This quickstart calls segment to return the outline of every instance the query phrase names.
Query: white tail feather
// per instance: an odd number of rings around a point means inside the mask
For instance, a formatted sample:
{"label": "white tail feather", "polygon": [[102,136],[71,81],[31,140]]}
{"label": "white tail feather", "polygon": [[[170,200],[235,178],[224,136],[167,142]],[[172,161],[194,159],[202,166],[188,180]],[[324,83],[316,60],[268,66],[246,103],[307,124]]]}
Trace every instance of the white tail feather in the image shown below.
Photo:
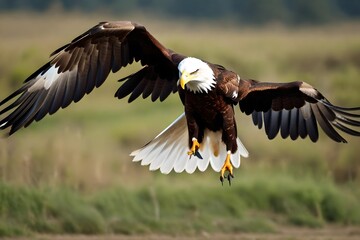
{"label": "white tail feather", "polygon": [[[189,157],[187,153],[189,151],[188,142],[188,132],[185,114],[183,113],[169,126],[142,148],[132,152],[130,155],[134,157],[133,162],[141,161],[141,165],[150,165],[149,168],[152,171],[159,169],[162,173],[167,174],[173,170],[176,172],[181,172],[185,171],[192,174],[197,168],[201,171],[205,171],[209,165],[216,171],[219,172],[223,165],[227,153],[225,144],[221,140],[222,131],[214,132],[205,129],[204,138],[200,148],[199,152],[203,159],[193,156]],[[238,149],[231,157],[231,162],[236,169],[240,166],[240,157],[248,157],[248,152],[241,142],[239,138],[237,138]]]}

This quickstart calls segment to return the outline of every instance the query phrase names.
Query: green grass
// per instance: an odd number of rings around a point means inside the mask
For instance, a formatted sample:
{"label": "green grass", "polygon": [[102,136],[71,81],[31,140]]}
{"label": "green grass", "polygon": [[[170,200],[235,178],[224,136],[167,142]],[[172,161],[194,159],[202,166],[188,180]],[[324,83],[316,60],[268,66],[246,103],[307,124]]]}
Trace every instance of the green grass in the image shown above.
{"label": "green grass", "polygon": [[215,232],[274,232],[280,224],[290,224],[295,226],[320,227],[327,223],[345,225],[360,224],[360,203],[358,199],[360,192],[354,191],[348,186],[340,187],[328,181],[308,179],[298,180],[289,176],[279,175],[275,177],[271,174],[263,173],[261,179],[246,173],[237,177],[232,187],[222,186],[216,182],[211,182],[209,176],[197,175],[205,181],[196,180],[190,187],[181,186],[169,187],[169,182],[183,180],[183,177],[173,175],[166,178],[160,176],[146,185],[132,188],[119,186],[90,193],[82,193],[76,190],[65,187],[50,188],[46,187],[33,187],[15,186],[2,183],[0,190],[0,234],[4,236],[26,234],[31,232],[52,233],[100,234],[105,233],[136,234],[147,234],[151,233],[177,235],[195,235],[205,231],[210,233]]}
{"label": "green grass", "polygon": [[[139,68],[134,66],[111,76],[101,88],[95,90],[78,103],[49,116],[8,138],[0,139],[0,236],[28,235],[35,233],[77,233],[92,234],[111,233],[134,234],[160,233],[174,235],[191,235],[203,232],[271,232],[284,225],[314,227],[321,227],[329,224],[360,225],[360,160],[360,140],[353,137],[346,137],[350,144],[336,144],[321,134],[319,142],[314,144],[307,140],[292,141],[279,139],[268,141],[263,130],[258,130],[253,125],[250,118],[237,111],[238,133],[250,153],[249,159],[243,159],[241,169],[236,170],[232,188],[220,186],[218,174],[209,169],[206,173],[162,175],[132,162],[128,154],[148,142],[175,119],[184,110],[176,94],[162,103],[153,103],[149,100],[138,100],[131,104],[112,97],[120,84],[116,80]],[[360,42],[359,23],[299,29],[272,28],[250,29],[238,26],[209,26],[200,22],[190,26],[169,21],[163,22],[131,15],[129,19],[147,23],[148,29],[165,45],[181,53],[204,58],[238,72],[241,76],[267,81],[284,81],[304,80],[315,86],[333,103],[345,106],[358,106],[360,102],[360,59]],[[4,97],[20,86],[23,80],[46,61],[50,52],[69,41],[97,22],[109,18],[102,15],[92,16],[58,13],[40,15],[3,13],[0,17],[0,36],[2,40],[0,62],[0,97]],[[126,19],[126,16],[111,16],[112,19]]]}

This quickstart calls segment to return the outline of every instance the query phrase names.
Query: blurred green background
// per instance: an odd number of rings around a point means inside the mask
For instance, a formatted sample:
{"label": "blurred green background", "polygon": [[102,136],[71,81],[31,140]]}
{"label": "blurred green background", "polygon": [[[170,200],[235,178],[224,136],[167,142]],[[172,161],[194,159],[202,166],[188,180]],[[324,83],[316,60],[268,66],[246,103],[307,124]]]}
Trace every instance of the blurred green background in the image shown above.
{"label": "blurred green background", "polygon": [[[232,187],[221,186],[218,174],[209,169],[206,173],[162,175],[132,162],[128,154],[148,142],[182,113],[183,108],[176,94],[161,103],[142,99],[130,104],[112,97],[119,86],[117,80],[140,68],[137,63],[109,77],[102,87],[95,90],[79,102],[9,137],[0,139],[0,236],[28,235],[34,233],[72,233],[99,234],[103,233],[193,235],[204,233],[275,232],[284,227],[360,226],[360,140],[346,135],[349,144],[336,144],[321,133],[319,142],[315,144],[306,139],[296,141],[277,139],[269,141],[264,132],[253,126],[250,118],[237,110],[238,134],[250,153],[249,159],[242,159],[242,167],[236,170]],[[351,107],[360,105],[360,6],[359,1],[288,1],[284,0],[262,1],[95,1],[4,1],[0,2],[0,98],[2,99],[19,87],[26,77],[47,61],[50,53],[100,21],[109,20],[130,20],[141,23],[164,45],[180,53],[205,59],[235,71],[241,76],[260,80],[284,82],[302,80],[314,85],[334,104]]]}

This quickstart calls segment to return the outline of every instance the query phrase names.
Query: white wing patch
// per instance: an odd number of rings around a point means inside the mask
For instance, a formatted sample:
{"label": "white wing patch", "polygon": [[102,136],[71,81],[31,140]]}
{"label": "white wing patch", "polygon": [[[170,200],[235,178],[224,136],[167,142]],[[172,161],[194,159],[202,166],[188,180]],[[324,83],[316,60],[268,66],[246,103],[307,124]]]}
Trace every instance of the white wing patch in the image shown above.
{"label": "white wing patch", "polygon": [[62,73],[58,73],[59,66],[57,67],[56,68],[54,64],[52,67],[51,67],[44,73],[39,74],[34,80],[35,81],[37,81],[27,90],[30,92],[34,92],[40,89],[46,88],[44,89],[48,90],[50,88],[59,77]]}
{"label": "white wing patch", "polygon": [[[169,126],[151,141],[142,148],[135,151],[130,154],[133,158],[133,162],[141,162],[141,165],[149,165],[149,169],[152,171],[160,169],[161,173],[168,174],[173,170],[178,173],[185,171],[188,173],[193,173],[197,168],[201,171],[205,171],[209,165],[217,172],[219,172],[223,166],[226,155],[226,146],[221,140],[221,131],[215,132],[206,130],[204,134],[204,138],[199,150],[199,152],[204,159],[200,159],[195,156],[190,157],[186,154],[189,150],[188,143],[188,132],[185,114],[182,114]],[[241,142],[239,138],[237,138],[238,150],[231,157],[231,162],[236,169],[240,166],[240,157],[248,157],[248,152]]]}

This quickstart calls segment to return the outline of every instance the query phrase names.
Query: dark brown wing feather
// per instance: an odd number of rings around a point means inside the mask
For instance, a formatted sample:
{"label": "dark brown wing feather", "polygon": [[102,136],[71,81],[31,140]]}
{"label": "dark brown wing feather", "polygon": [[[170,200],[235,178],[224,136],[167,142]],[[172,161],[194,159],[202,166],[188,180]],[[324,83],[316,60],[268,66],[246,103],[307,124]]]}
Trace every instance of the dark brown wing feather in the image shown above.
{"label": "dark brown wing feather", "polygon": [[330,138],[337,142],[347,142],[338,132],[338,130],[354,136],[360,136],[360,132],[352,129],[348,126],[356,127],[360,127],[360,114],[351,113],[354,111],[360,111],[360,107],[356,108],[342,108],[331,104],[323,95],[310,85],[303,82],[279,83],[261,83],[254,80],[241,80],[239,84],[239,105],[241,110],[247,114],[252,114],[253,121],[260,129],[264,125],[267,136],[272,140],[280,132],[282,138],[290,137],[293,141],[299,137],[304,138],[309,136],[312,141],[316,142],[318,138],[318,132],[317,123]]}
{"label": "dark brown wing feather", "polygon": [[141,94],[146,97],[152,94],[152,100],[159,98],[163,100],[172,92],[176,91],[176,84],[178,77],[177,63],[182,60],[183,56],[176,54],[162,46],[143,26],[129,22],[102,22],[95,26],[76,38],[70,43],[58,49],[51,54],[52,60],[39,69],[26,79],[22,87],[0,102],[0,129],[10,128],[10,135],[23,126],[28,126],[31,122],[40,120],[47,114],[54,114],[60,107],[65,109],[72,101],[77,102],[86,94],[90,93],[95,87],[99,87],[105,80],[110,72],[115,72],[134,61],[140,61],[145,67],[137,73],[130,75],[116,93],[117,98],[124,97],[131,93],[130,102]]}
{"label": "dark brown wing feather", "polygon": [[175,93],[178,89],[176,84],[179,77],[177,68],[174,69],[185,56],[179,55],[181,54],[171,53],[171,60],[173,65],[167,67],[166,63],[159,65],[148,65],[144,67],[139,71],[124,78],[119,80],[120,82],[125,81],[115,94],[115,96],[120,99],[130,95],[128,102],[131,102],[141,95],[144,99],[151,95],[151,100],[155,101],[159,98],[161,102],[166,99],[170,93]]}

